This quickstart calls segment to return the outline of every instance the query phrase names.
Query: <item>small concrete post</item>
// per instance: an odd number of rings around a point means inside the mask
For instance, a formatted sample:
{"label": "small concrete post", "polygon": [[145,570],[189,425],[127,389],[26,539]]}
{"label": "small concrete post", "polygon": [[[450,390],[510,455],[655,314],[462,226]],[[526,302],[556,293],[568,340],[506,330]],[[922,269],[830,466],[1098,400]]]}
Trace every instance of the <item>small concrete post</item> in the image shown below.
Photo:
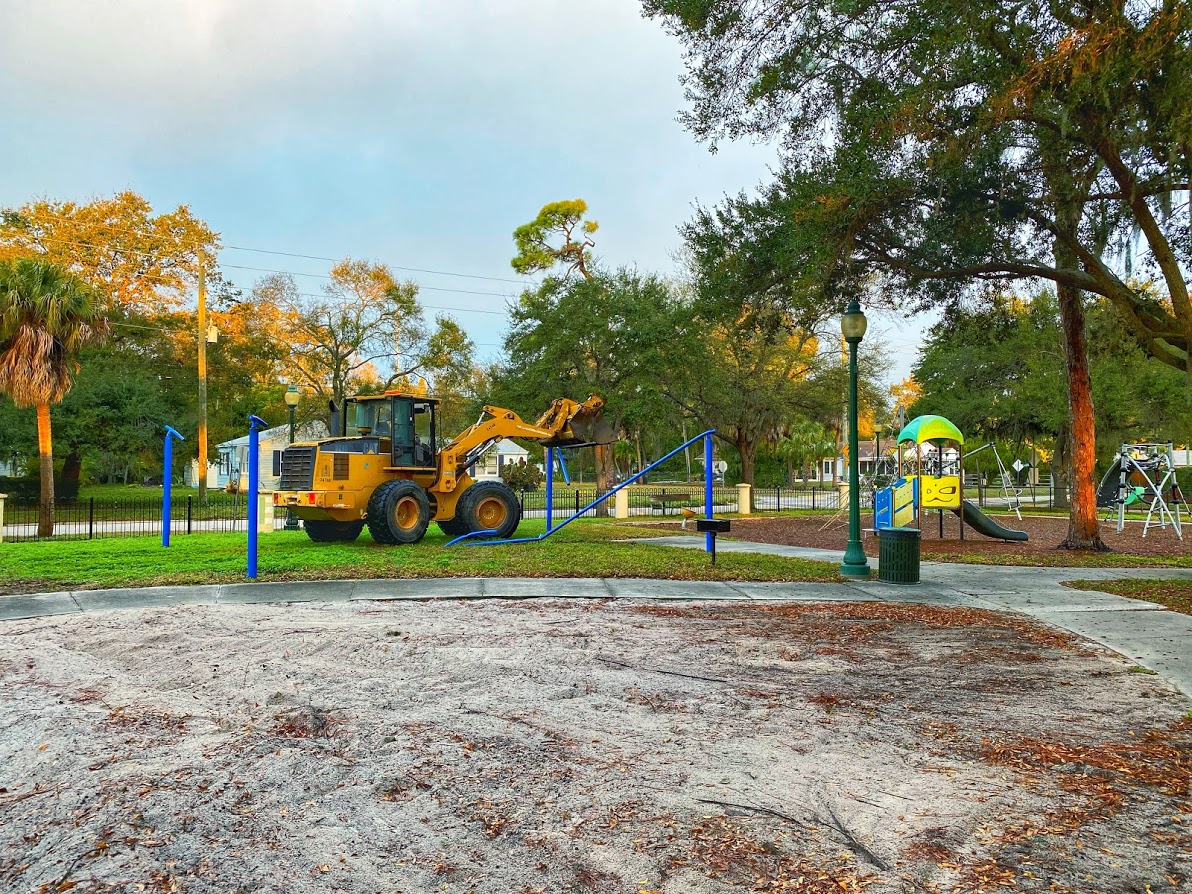
{"label": "small concrete post", "polygon": [[0,493],[0,542],[3,542],[4,528],[4,503],[7,496],[6,494]]}
{"label": "small concrete post", "polygon": [[837,509],[845,508],[848,504],[849,498],[849,485],[845,480],[837,483],[838,497]]}
{"label": "small concrete post", "polygon": [[752,511],[751,492],[752,490],[751,485],[742,483],[736,485],[738,496],[738,514],[743,515],[750,515]]}
{"label": "small concrete post", "polygon": [[275,531],[274,508],[272,500],[273,493],[269,491],[259,492],[258,501],[258,531],[261,533],[272,533]]}
{"label": "small concrete post", "polygon": [[615,493],[614,497],[615,501],[614,512],[615,519],[629,519],[629,492],[627,488],[623,488]]}

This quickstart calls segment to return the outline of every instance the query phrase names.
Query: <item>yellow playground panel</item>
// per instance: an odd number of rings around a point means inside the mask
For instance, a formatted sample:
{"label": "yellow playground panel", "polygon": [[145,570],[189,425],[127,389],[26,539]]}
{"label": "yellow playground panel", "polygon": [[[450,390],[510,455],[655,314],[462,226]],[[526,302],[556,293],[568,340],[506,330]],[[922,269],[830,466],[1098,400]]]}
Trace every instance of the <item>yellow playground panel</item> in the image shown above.
{"label": "yellow playground panel", "polygon": [[925,475],[920,477],[921,508],[926,509],[958,509],[961,505],[961,494],[960,477],[956,475],[933,476]]}
{"label": "yellow playground panel", "polygon": [[903,527],[912,525],[916,518],[915,495],[915,484],[913,479],[904,479],[894,486],[893,495],[893,525],[897,527]]}

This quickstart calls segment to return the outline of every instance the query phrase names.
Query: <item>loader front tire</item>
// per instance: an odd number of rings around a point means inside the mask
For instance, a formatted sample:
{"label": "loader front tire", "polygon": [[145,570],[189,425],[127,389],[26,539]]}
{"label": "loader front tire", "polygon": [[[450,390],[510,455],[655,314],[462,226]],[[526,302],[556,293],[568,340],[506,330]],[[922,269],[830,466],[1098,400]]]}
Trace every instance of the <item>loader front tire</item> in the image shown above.
{"label": "loader front tire", "polygon": [[469,530],[466,524],[462,519],[457,508],[457,515],[450,519],[437,520],[436,523],[442,532],[450,538],[455,538],[467,533]]}
{"label": "loader front tire", "polygon": [[364,527],[364,521],[346,522],[331,520],[304,520],[303,526],[309,539],[317,543],[342,542],[353,542],[358,538]]}
{"label": "loader front tire", "polygon": [[399,479],[384,483],[375,489],[369,500],[367,510],[367,524],[374,542],[387,545],[410,544],[419,542],[425,534],[430,520],[429,498],[425,490],[415,482],[405,479]]}
{"label": "loader front tire", "polygon": [[507,539],[515,532],[521,520],[521,508],[516,495],[504,482],[490,481],[480,481],[470,485],[459,498],[455,520],[462,521],[467,533],[483,531],[496,531],[489,537],[497,539]]}

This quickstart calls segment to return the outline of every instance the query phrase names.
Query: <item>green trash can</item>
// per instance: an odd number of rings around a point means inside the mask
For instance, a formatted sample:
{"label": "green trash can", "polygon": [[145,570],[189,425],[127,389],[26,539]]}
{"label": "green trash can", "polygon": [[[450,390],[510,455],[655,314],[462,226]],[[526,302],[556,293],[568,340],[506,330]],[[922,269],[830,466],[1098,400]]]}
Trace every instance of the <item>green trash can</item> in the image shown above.
{"label": "green trash can", "polygon": [[920,529],[905,527],[893,527],[879,530],[879,580],[883,582],[902,584],[916,584],[920,582]]}

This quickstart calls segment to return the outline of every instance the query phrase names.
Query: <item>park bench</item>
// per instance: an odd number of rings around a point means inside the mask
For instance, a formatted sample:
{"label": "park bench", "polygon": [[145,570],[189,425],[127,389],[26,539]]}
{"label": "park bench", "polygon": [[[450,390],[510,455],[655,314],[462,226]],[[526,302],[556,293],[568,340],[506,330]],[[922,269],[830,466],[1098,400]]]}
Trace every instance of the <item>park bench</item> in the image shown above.
{"label": "park bench", "polygon": [[680,507],[700,504],[701,500],[699,495],[686,492],[676,492],[668,493],[664,491],[649,494],[648,497],[651,507],[660,507],[665,517],[668,507]]}

